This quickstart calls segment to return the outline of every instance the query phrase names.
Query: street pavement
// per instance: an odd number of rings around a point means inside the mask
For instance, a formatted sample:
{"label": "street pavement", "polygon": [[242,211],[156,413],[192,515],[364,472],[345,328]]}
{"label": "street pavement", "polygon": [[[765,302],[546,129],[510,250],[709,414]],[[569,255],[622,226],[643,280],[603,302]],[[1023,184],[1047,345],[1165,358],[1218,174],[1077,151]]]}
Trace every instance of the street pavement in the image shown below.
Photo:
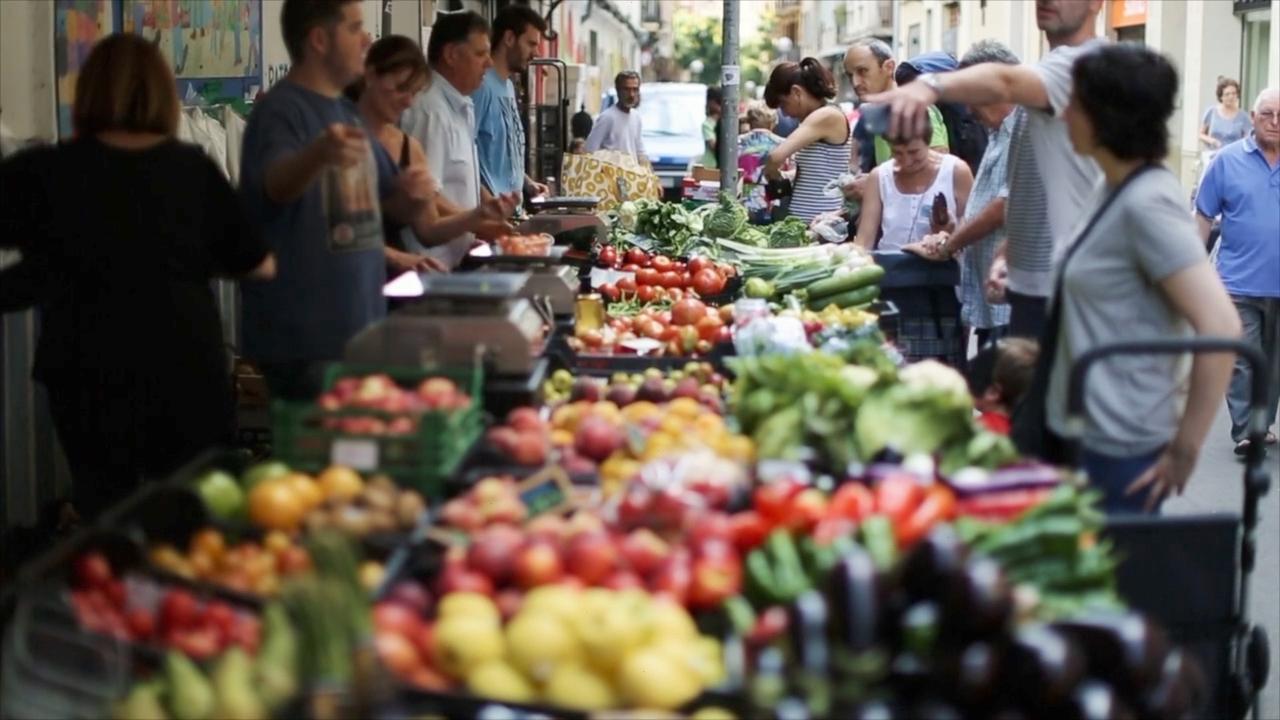
{"label": "street pavement", "polygon": [[[1280,486],[1280,449],[1273,445],[1265,462],[1272,476],[1271,491],[1261,501],[1257,531],[1257,564],[1250,579],[1249,596],[1249,617],[1252,622],[1264,626],[1269,636],[1271,652],[1270,675],[1262,694],[1259,717],[1265,720],[1280,720]],[[1198,466],[1183,496],[1167,502],[1164,507],[1165,514],[1180,515],[1241,512],[1243,465],[1233,453],[1234,445],[1230,437],[1230,423],[1224,403],[1201,453]]]}

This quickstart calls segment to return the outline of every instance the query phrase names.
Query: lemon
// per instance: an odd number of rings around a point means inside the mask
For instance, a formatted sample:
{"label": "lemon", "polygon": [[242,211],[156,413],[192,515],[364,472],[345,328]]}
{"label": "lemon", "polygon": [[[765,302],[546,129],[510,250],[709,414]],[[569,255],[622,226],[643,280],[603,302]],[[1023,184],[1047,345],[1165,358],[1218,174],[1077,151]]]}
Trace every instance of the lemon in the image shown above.
{"label": "lemon", "polygon": [[454,617],[465,617],[483,620],[490,622],[496,627],[501,624],[501,616],[499,610],[491,599],[483,594],[472,592],[456,592],[446,595],[440,602],[437,609],[438,618],[443,619]]}

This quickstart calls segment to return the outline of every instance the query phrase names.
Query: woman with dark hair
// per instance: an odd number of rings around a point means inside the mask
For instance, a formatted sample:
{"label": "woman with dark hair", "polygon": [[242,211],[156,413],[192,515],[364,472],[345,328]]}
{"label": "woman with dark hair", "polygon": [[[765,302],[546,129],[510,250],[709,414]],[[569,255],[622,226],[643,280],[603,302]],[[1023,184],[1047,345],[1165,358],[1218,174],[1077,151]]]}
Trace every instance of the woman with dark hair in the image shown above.
{"label": "woman with dark hair", "polygon": [[[1167,120],[1173,111],[1178,90],[1177,72],[1165,58],[1151,50],[1126,44],[1108,46],[1081,56],[1072,68],[1073,91],[1064,115],[1073,149],[1098,163],[1104,177],[1081,217],[1082,223],[1058,264],[1050,318],[1044,331],[1036,386],[1047,391],[1044,401],[1048,430],[1061,435],[1066,429],[1067,382],[1072,365],[1089,349],[1122,341],[1175,337],[1187,334],[1236,337],[1242,332],[1239,319],[1188,214],[1177,177],[1159,163],[1168,153]],[[1185,408],[1180,411],[1181,359],[1164,356],[1124,356],[1104,360],[1090,372],[1086,389],[1083,463],[1092,484],[1104,493],[1104,505],[1109,512],[1151,512],[1168,496],[1182,493],[1230,378],[1233,358],[1228,354],[1194,356]]]}
{"label": "woman with dark hair", "polygon": [[[367,131],[377,141],[373,146],[374,152],[387,158],[389,163],[401,171],[412,166],[426,167],[426,156],[420,143],[398,127],[397,122],[427,84],[430,74],[426,61],[417,45],[407,37],[392,35],[380,39],[371,46],[365,58],[364,76],[347,90],[347,96],[356,103]],[[485,230],[486,224],[500,224],[514,210],[515,200],[505,196],[491,197],[469,211],[461,211],[438,193],[439,185],[435,178],[429,178],[432,194],[420,216],[407,226],[386,218],[384,224],[388,268],[392,276],[411,271],[449,271],[444,263],[426,254],[424,249],[442,244],[465,233]]]}
{"label": "woman with dark hair", "polygon": [[229,357],[209,280],[217,276],[272,278],[275,261],[259,232],[248,222],[229,183],[202,150],[175,140],[180,110],[174,77],[157,47],[134,34],[114,34],[97,43],[79,74],[72,114],[75,138],[61,145],[18,153],[0,166],[0,246],[20,249],[23,261],[0,273],[0,311],[14,311],[35,305],[41,312],[41,330],[35,357],[34,378],[47,388],[51,416],[73,476],[71,500],[82,517],[93,518],[143,479],[163,477],[207,447],[233,440],[234,410]]}
{"label": "woman with dark hair", "polygon": [[794,157],[796,170],[787,214],[809,221],[821,214],[840,210],[843,206],[843,199],[838,192],[835,197],[826,196],[825,189],[827,184],[849,170],[851,148],[849,124],[840,108],[830,101],[837,95],[832,74],[815,58],[804,58],[800,63],[786,62],[774,69],[765,88],[764,98],[768,106],[798,120],[800,124],[782,143],[769,152],[764,171],[766,177],[774,181],[782,177],[781,168],[787,160]]}
{"label": "woman with dark hair", "polygon": [[1212,152],[1247,136],[1252,129],[1248,113],[1241,110],[1240,83],[1232,78],[1220,78],[1216,87],[1217,103],[1206,110],[1202,118],[1199,136],[1205,150]]}

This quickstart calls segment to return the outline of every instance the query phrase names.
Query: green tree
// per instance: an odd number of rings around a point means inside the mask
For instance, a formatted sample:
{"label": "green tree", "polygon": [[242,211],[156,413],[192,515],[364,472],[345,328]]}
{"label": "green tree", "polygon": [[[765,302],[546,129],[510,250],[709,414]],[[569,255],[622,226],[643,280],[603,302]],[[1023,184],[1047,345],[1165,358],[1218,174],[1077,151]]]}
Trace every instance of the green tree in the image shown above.
{"label": "green tree", "polygon": [[[691,81],[711,85],[719,85],[722,56],[722,26],[719,18],[697,16],[690,13],[676,13],[674,28],[674,52],[677,65],[682,68],[690,69]],[[700,73],[691,72],[694,61],[701,61],[702,69]]]}
{"label": "green tree", "polygon": [[767,81],[776,52],[773,45],[773,37],[777,19],[771,7],[765,7],[755,36],[744,40],[740,48],[740,64],[742,68],[742,82],[752,81],[762,87]]}

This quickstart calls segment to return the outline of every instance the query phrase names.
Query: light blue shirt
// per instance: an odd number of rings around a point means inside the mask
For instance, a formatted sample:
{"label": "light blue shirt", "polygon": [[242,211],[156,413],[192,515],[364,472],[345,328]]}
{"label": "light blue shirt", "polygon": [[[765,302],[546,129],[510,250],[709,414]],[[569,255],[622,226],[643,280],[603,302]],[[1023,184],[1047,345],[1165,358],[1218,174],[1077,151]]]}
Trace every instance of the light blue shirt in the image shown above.
{"label": "light blue shirt", "polygon": [[486,71],[482,85],[472,96],[477,120],[476,136],[481,179],[485,187],[493,194],[523,191],[525,169],[525,138],[513,83],[500,78],[493,68]]}
{"label": "light blue shirt", "polygon": [[[1003,225],[967,248],[961,257],[961,282],[962,322],[970,327],[987,329],[1008,324],[1010,309],[1007,304],[991,304],[986,301],[985,283],[997,249],[1006,238]],[[964,222],[971,222],[993,202],[1009,196],[1008,168],[1010,143],[1021,109],[1017,109],[1008,115],[996,130],[988,132],[988,144],[980,163],[966,207]]]}
{"label": "light blue shirt", "polygon": [[1207,170],[1198,190],[1196,208],[1201,215],[1210,218],[1222,215],[1221,244],[1217,259],[1218,270],[1228,292],[1237,297],[1280,298],[1280,165],[1270,166],[1252,134],[1221,149]]}

